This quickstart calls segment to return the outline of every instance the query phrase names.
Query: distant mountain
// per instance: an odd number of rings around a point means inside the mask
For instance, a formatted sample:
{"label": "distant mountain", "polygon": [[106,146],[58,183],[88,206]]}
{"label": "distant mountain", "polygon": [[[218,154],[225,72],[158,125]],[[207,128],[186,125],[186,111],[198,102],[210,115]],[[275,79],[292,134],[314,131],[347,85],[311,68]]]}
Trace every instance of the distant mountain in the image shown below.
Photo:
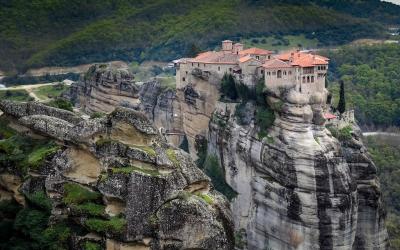
{"label": "distant mountain", "polygon": [[385,26],[389,24],[400,24],[400,6],[377,0],[306,0],[302,1],[288,0],[150,0],[41,0],[32,1],[16,0],[0,0],[0,69],[9,72],[21,71],[33,67],[70,65],[118,59],[127,60],[145,60],[149,59],[166,60],[189,54],[195,49],[214,48],[221,39],[229,38],[237,40],[241,37],[250,37],[266,35],[304,34],[309,38],[317,38],[320,45],[329,45],[342,44],[358,38],[379,38],[385,36],[386,32]]}

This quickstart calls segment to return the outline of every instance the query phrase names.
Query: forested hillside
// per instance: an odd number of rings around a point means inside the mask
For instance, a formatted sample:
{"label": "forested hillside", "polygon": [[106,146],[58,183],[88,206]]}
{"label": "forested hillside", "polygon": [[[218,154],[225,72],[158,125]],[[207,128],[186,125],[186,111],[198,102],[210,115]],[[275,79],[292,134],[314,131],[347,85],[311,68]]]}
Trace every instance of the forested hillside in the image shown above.
{"label": "forested hillside", "polygon": [[347,107],[355,109],[356,118],[361,125],[366,125],[385,128],[391,126],[400,126],[400,45],[396,44],[391,44],[387,45],[361,46],[348,46],[326,53],[327,56],[331,58],[329,73],[330,80],[329,87],[333,92],[334,96],[338,97],[339,86],[338,82],[341,78],[345,83]]}
{"label": "forested hillside", "polygon": [[358,38],[371,37],[375,38],[385,36],[387,24],[400,24],[400,7],[377,0],[351,1],[342,0],[304,1],[283,0],[193,0],[189,1],[171,0],[38,0],[31,1],[17,0],[0,0],[0,69],[9,72],[23,71],[27,68],[49,65],[71,65],[96,61],[119,59],[128,61],[153,59],[167,60],[188,54],[191,48],[196,47],[203,49],[215,47],[221,39],[229,38],[238,40],[238,38],[266,35],[304,34],[309,38],[316,38],[321,46],[345,43]]}

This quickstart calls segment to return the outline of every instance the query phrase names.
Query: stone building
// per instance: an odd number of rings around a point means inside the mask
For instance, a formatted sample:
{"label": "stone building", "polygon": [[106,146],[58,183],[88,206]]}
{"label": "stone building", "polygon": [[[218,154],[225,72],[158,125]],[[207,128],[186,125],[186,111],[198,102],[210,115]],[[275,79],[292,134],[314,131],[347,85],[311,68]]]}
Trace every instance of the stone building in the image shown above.
{"label": "stone building", "polygon": [[297,91],[308,94],[315,92],[322,92],[325,87],[325,79],[328,67],[329,59],[325,57],[306,52],[296,51],[275,55],[270,51],[258,48],[252,48],[244,49],[243,44],[231,42],[229,39],[222,42],[222,50],[218,51],[209,51],[201,53],[193,58],[184,58],[174,61],[177,67],[177,88],[182,88],[192,81],[193,76],[205,75],[213,73],[222,78],[225,73],[231,74],[235,76],[247,85],[255,85],[258,79],[265,78],[265,84],[267,88],[290,87],[294,87]]}

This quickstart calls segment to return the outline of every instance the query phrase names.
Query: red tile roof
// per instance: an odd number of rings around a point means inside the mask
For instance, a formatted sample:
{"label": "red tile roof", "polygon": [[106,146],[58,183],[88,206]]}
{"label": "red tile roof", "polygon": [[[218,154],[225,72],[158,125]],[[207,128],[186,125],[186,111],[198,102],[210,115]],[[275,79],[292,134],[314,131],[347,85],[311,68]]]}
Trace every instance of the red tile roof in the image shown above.
{"label": "red tile roof", "polygon": [[274,59],[268,60],[262,65],[263,67],[268,69],[281,68],[288,68],[292,67],[289,63],[275,58]]}
{"label": "red tile roof", "polygon": [[273,54],[273,52],[268,50],[260,49],[261,48],[251,47],[253,48],[246,49],[239,52],[240,55],[248,55],[252,54],[257,55],[268,55]]}
{"label": "red tile roof", "polygon": [[337,116],[330,113],[325,113],[324,116],[325,119],[335,119]]}
{"label": "red tile roof", "polygon": [[275,56],[275,58],[276,58],[283,61],[289,61],[292,66],[308,67],[312,67],[316,65],[326,65],[329,63],[329,59],[325,57],[319,55],[315,55],[310,53],[309,53],[297,51],[293,52],[289,52]]}
{"label": "red tile roof", "polygon": [[243,63],[253,59],[255,60],[257,60],[252,57],[248,55],[245,56],[239,58],[239,60],[240,63]]}
{"label": "red tile roof", "polygon": [[232,53],[227,53],[223,51],[208,51],[206,52],[200,53],[199,55],[194,58],[188,60],[188,62],[193,63],[201,63],[230,64],[236,64],[239,58],[239,55]]}

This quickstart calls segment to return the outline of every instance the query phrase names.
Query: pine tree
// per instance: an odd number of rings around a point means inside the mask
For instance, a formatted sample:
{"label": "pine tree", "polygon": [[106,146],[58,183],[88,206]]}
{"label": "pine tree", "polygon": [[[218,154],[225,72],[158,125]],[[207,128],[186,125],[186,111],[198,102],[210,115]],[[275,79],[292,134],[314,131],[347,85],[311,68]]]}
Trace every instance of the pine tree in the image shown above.
{"label": "pine tree", "polygon": [[345,96],[344,83],[343,81],[340,81],[340,97],[339,102],[337,108],[337,110],[341,113],[339,114],[343,114],[345,112],[346,108]]}

